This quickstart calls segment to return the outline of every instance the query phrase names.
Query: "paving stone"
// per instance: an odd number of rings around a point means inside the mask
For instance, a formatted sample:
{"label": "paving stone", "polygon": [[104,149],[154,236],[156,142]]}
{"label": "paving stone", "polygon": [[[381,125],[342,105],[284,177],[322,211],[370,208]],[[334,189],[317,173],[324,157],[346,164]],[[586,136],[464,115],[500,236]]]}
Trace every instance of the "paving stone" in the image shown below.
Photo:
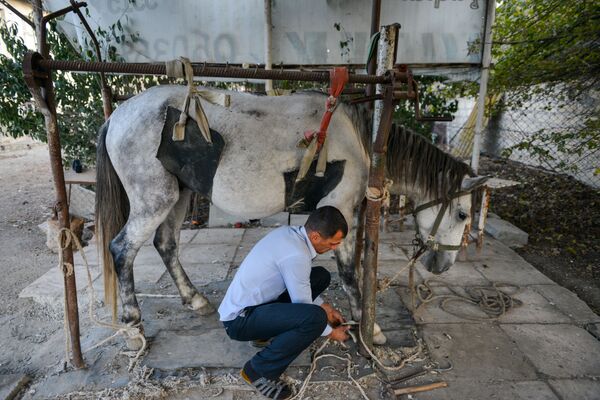
{"label": "paving stone", "polygon": [[236,250],[236,246],[227,244],[191,244],[181,250],[180,255],[180,262],[184,265],[203,263],[232,263]]}
{"label": "paving stone", "polygon": [[[461,317],[458,315],[465,315],[477,319],[486,318],[487,316],[478,306],[463,302],[452,302],[447,305],[447,309],[457,315],[444,311],[440,306],[442,299],[438,299],[427,303],[421,303],[417,300],[417,310],[413,314],[414,319],[418,325],[425,324],[456,323],[463,323],[467,324],[478,323],[481,321]],[[410,289],[406,287],[395,288],[401,297],[403,302],[410,308],[412,308],[412,303]],[[452,294],[451,289],[459,293],[464,293],[460,287],[433,287],[435,296]]]}
{"label": "paving stone", "polygon": [[499,323],[568,323],[572,322],[569,317],[553,304],[544,297],[530,287],[525,287],[522,291],[512,296],[522,302],[522,305],[516,307],[498,319]]}
{"label": "paving stone", "polygon": [[23,386],[24,386],[31,380],[28,376],[20,374],[10,374],[6,375],[0,375],[0,400],[11,400],[15,398]]}
{"label": "paving stone", "polygon": [[95,192],[76,184],[70,186],[69,213],[76,216],[82,217],[89,220],[94,220],[95,206]]}
{"label": "paving stone", "polygon": [[142,246],[139,250],[135,258],[134,263],[134,272],[137,266],[141,266],[146,264],[159,265],[164,265],[163,261],[158,252],[153,246]]}
{"label": "paving stone", "polygon": [[[53,267],[46,273],[22,290],[19,295],[20,298],[31,298],[35,301],[42,304],[52,304],[58,301],[62,301],[64,294],[64,278],[62,273],[57,267]],[[88,284],[87,272],[84,266],[75,266],[76,285],[78,293],[85,291]],[[93,282],[100,274],[100,268],[96,267],[90,267],[90,273]]]}
{"label": "paving stone", "polygon": [[261,225],[267,227],[276,227],[284,225],[288,225],[289,220],[290,216],[289,212],[281,212],[268,217],[266,217],[261,219]]}
{"label": "paving stone", "polygon": [[152,263],[140,263],[134,262],[134,280],[136,284],[144,282],[154,284],[158,282],[163,275],[167,272],[166,267],[161,259],[160,264]]}
{"label": "paving stone", "polygon": [[242,217],[236,216],[229,214],[215,206],[211,204],[209,210],[209,220],[208,224],[209,228],[220,227],[227,227],[234,224],[238,222],[245,223],[249,221]]}
{"label": "paving stone", "polygon": [[461,379],[459,380],[453,380],[448,383],[448,387],[427,392],[419,393],[412,395],[412,399],[425,400],[480,400],[484,399],[505,400],[559,400],[546,383],[541,381],[494,382],[490,383],[484,383],[468,379]]}
{"label": "paving stone", "polygon": [[482,248],[479,252],[474,244],[467,246],[467,259],[464,261],[476,261],[493,260],[494,262],[498,260],[506,260],[511,261],[515,260],[520,261],[525,261],[516,252],[509,247],[503,244],[499,241],[488,236],[484,240]]}
{"label": "paving stone", "polygon": [[[409,269],[404,267],[406,267],[409,261],[402,260],[386,260],[382,261],[378,261],[378,267],[377,272],[379,278],[392,278],[400,272],[400,274],[393,283],[393,285],[402,286],[408,286],[408,281]],[[415,268],[415,280],[418,282],[422,280],[420,273]]]}
{"label": "paving stone", "polygon": [[572,380],[548,380],[550,385],[563,399],[592,400],[596,400],[600,399],[600,380],[580,379],[574,379]]}
{"label": "paving stone", "polygon": [[246,229],[243,235],[240,245],[242,245],[251,247],[264,237],[270,232],[278,228],[268,227],[258,227],[256,228],[250,228]]}
{"label": "paving stone", "polygon": [[427,324],[422,327],[423,336],[433,360],[444,366],[450,361],[454,369],[444,373],[443,377],[449,380],[468,377],[473,380],[483,382],[503,380],[533,380],[537,378],[535,370],[519,348],[514,343],[497,325],[491,324]]}
{"label": "paving stone", "polygon": [[[162,331],[157,334],[143,362],[150,367],[169,370],[173,369],[201,367],[220,367],[241,368],[247,360],[251,358],[259,350],[251,346],[249,342],[240,342],[231,340],[226,334],[224,329],[212,329],[205,331],[179,330],[175,331]],[[291,364],[297,366],[310,366],[310,355],[305,351]]]}
{"label": "paving stone", "polygon": [[189,264],[185,266],[185,269],[189,278],[195,286],[199,286],[207,284],[211,282],[220,281],[226,278],[230,263],[212,263],[208,264],[205,263],[201,264]]}
{"label": "paving stone", "polygon": [[392,243],[387,243],[379,243],[378,250],[378,260],[382,261],[397,260],[409,260],[405,254],[400,247]]}
{"label": "paving stone", "polygon": [[[98,253],[98,249],[92,240],[89,245],[83,248],[86,260],[90,266],[94,265],[98,265],[99,261],[102,262],[102,255]],[[74,260],[74,265],[84,265],[84,260],[82,255],[79,251],[73,252]]]}
{"label": "paving stone", "polygon": [[472,262],[464,262],[458,261],[446,271],[439,275],[434,274],[428,271],[420,261],[416,263],[416,267],[423,280],[433,280],[431,283],[432,286],[438,286],[442,284],[453,286],[486,286],[490,285],[490,281],[483,276],[476,268],[476,264]]}
{"label": "paving stone", "polygon": [[577,323],[585,323],[600,322],[600,317],[591,310],[584,301],[581,300],[576,294],[561,286],[557,285],[536,285],[531,287],[559,309]]}
{"label": "paving stone", "polygon": [[[161,331],[165,332],[178,330],[197,331],[205,331],[211,329],[223,329],[222,323],[220,322],[218,312],[207,316],[201,316],[195,311],[189,309],[183,305],[179,297],[164,298],[138,297],[138,298],[142,312],[144,330],[146,337],[154,337]],[[214,306],[218,308],[219,302],[210,301]]]}
{"label": "paving stone", "polygon": [[190,242],[194,244],[223,244],[238,245],[245,231],[244,229],[228,228],[211,228],[209,229],[201,229],[194,231],[198,233]]}
{"label": "paving stone", "polygon": [[398,232],[396,231],[386,231],[380,232],[379,238],[380,242],[391,243],[395,243],[404,246],[410,247],[414,238],[416,232],[412,229],[406,229],[408,230]]}
{"label": "paving stone", "polygon": [[560,324],[555,325],[549,324],[502,324],[501,327],[511,338],[536,367],[538,371],[551,377],[564,378],[587,376],[600,376],[600,342],[583,329],[572,325]]}
{"label": "paving stone", "polygon": [[475,261],[473,263],[478,271],[489,280],[493,282],[503,282],[518,285],[528,285],[539,284],[544,285],[551,284],[555,284],[553,281],[524,260],[510,260],[510,261],[498,259],[498,260]]}

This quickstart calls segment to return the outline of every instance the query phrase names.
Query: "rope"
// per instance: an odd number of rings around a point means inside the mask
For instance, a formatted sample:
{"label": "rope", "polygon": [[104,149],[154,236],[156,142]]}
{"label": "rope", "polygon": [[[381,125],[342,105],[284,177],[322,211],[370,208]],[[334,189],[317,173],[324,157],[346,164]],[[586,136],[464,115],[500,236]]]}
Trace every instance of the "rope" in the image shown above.
{"label": "rope", "polygon": [[[442,281],[434,279],[429,279],[416,286],[416,293],[421,303],[414,313],[418,312],[418,308],[438,299],[442,299],[439,307],[444,311],[460,318],[478,321],[487,321],[496,320],[503,316],[511,309],[522,305],[521,301],[512,297],[523,289],[520,286],[506,283],[501,283],[495,282],[488,286],[478,286],[469,288],[465,288],[466,295],[461,294]],[[487,316],[485,317],[478,317],[464,313],[449,310],[446,306],[452,302],[462,302],[478,306]],[[436,295],[430,285],[433,281],[450,290],[451,294],[440,294]],[[499,286],[514,288],[511,294],[499,289]]]}
{"label": "rope", "polygon": [[[134,357],[130,361],[127,371],[131,371],[147,347],[147,342],[139,327],[139,323],[135,324],[131,323],[126,325],[110,323],[98,320],[95,316],[94,309],[94,305],[96,301],[95,292],[92,283],[92,278],[87,259],[82,246],[76,235],[69,228],[61,228],[57,235],[57,239],[59,251],[59,266],[66,276],[72,275],[74,271],[72,264],[64,262],[64,250],[69,247],[73,243],[82,256],[86,268],[88,289],[90,294],[89,311],[90,320],[98,326],[117,330],[114,334],[104,339],[98,343],[82,352],[85,353],[98,347],[111,340],[119,335],[123,335],[128,339],[139,339],[142,343],[140,350],[136,352]],[[65,311],[64,315],[66,343],[66,360],[69,360],[69,346],[70,335],[67,334],[68,320],[66,310],[66,286],[65,288]],[[123,353],[128,355],[130,353]]]}

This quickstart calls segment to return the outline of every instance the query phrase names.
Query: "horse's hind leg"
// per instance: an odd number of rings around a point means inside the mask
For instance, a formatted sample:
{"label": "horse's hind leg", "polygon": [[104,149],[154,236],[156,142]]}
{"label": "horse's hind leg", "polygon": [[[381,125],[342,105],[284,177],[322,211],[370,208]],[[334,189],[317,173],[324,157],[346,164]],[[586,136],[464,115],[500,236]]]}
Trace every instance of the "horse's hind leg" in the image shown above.
{"label": "horse's hind leg", "polygon": [[175,283],[182,299],[182,303],[191,309],[196,310],[202,315],[206,315],[215,311],[214,308],[203,295],[199,293],[193,285],[182,267],[178,257],[179,253],[179,245],[180,229],[186,214],[186,210],[190,200],[191,192],[184,188],[180,193],[179,199],[166,218],[158,228],[154,240],[154,245],[162,258],[168,271]]}

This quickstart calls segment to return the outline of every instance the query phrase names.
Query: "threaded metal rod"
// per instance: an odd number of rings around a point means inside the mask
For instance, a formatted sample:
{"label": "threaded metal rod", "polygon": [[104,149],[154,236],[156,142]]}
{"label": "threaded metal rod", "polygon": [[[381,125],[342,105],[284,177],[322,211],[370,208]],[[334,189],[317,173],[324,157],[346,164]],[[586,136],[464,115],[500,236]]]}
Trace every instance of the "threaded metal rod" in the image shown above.
{"label": "threaded metal rod", "polygon": [[[304,81],[329,82],[330,76],[328,71],[300,71],[278,70],[267,70],[256,68],[243,68],[227,66],[223,67],[217,67],[206,64],[193,64],[194,76],[229,78]],[[58,70],[78,72],[96,72],[153,75],[166,75],[166,66],[162,64],[136,63],[94,62],[79,61],[47,60],[38,60],[34,68],[41,68],[47,70]],[[376,84],[384,84],[392,81],[388,75],[383,76],[350,74],[349,83]]]}

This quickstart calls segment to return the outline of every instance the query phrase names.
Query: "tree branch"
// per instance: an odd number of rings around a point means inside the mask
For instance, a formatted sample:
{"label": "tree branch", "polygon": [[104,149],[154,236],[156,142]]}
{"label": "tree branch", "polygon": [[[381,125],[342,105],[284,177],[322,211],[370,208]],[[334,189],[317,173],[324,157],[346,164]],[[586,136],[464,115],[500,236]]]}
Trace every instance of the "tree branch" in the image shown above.
{"label": "tree branch", "polygon": [[35,26],[33,22],[11,5],[9,4],[7,0],[0,0],[0,3],[6,7],[25,22],[29,25],[30,25],[32,29],[35,29]]}

